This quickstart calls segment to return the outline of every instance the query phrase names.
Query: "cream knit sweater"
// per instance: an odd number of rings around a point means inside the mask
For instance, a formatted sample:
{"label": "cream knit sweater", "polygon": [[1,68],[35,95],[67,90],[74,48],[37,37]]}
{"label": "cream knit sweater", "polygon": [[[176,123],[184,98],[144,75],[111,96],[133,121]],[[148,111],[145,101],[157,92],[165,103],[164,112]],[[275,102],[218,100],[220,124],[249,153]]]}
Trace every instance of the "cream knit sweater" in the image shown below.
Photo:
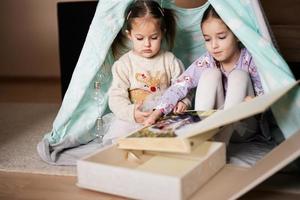
{"label": "cream knit sweater", "polygon": [[[141,103],[145,104],[153,95],[155,100],[155,98],[160,97],[162,92],[166,90],[179,76],[184,70],[182,62],[178,59],[170,52],[166,51],[162,51],[154,57],[150,58],[145,58],[137,55],[132,51],[130,51],[123,55],[120,59],[116,61],[112,67],[112,72],[113,78],[112,85],[109,91],[109,106],[112,112],[120,119],[134,122],[134,112],[135,104]],[[186,98],[182,101],[188,105],[190,105],[190,100]]]}

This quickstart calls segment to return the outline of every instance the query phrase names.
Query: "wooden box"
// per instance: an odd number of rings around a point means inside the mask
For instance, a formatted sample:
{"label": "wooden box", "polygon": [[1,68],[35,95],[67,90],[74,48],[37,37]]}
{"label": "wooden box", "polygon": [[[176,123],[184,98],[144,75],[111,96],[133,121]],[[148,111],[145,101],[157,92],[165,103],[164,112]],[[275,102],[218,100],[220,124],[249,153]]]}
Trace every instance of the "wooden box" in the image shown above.
{"label": "wooden box", "polygon": [[137,199],[170,199],[174,200],[179,199],[187,199],[194,193],[207,181],[225,165],[225,144],[216,142],[204,142],[195,149],[189,154],[181,154],[141,151],[129,151],[118,149],[115,145],[97,152],[92,155],[78,161],[77,170],[78,186],[84,188]]}
{"label": "wooden box", "polygon": [[188,145],[182,149],[190,149],[192,152],[186,153],[172,153],[156,151],[143,150],[144,139],[140,140],[140,143],[135,150],[121,149],[115,145],[99,151],[85,158],[78,161],[77,169],[78,175],[78,186],[84,188],[136,199],[236,199],[296,159],[300,157],[300,128],[283,142],[272,150],[252,167],[243,167],[225,164],[225,148],[224,144],[215,142],[197,142],[196,146],[192,148],[191,142],[183,142],[194,137],[201,137],[201,134],[214,133],[214,130],[226,125],[237,121],[263,112],[281,100],[285,100],[286,95],[299,90],[298,86],[299,82],[296,82],[262,96],[257,97],[250,101],[244,102],[227,110],[219,111],[200,122],[192,125],[185,129],[185,134],[181,135],[178,140],[182,139],[183,143]]}

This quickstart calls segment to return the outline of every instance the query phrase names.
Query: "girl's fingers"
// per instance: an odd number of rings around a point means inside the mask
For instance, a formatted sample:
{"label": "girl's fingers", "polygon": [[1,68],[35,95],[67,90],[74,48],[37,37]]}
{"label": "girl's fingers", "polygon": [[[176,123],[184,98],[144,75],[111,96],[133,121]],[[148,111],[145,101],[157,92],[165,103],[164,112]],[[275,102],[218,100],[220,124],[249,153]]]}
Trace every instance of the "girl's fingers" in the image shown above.
{"label": "girl's fingers", "polygon": [[144,117],[148,117],[152,112],[141,112],[141,115]]}
{"label": "girl's fingers", "polygon": [[148,118],[144,120],[143,125],[148,126],[154,124],[155,122],[152,118]]}
{"label": "girl's fingers", "polygon": [[142,106],[142,102],[135,105],[137,106],[135,108],[136,110],[140,110],[141,106]]}
{"label": "girl's fingers", "polygon": [[178,108],[176,105],[173,110],[173,111],[176,115]]}
{"label": "girl's fingers", "polygon": [[182,113],[186,111],[186,106],[178,106],[177,111],[177,113]]}

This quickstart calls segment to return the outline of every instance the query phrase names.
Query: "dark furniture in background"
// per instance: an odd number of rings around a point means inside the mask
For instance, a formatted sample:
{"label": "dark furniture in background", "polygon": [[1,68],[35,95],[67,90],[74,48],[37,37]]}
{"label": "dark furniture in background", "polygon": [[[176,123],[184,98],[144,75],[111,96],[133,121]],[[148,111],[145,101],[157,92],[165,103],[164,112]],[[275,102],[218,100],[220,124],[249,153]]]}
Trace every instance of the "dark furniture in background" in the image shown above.
{"label": "dark furniture in background", "polygon": [[72,76],[72,74],[76,65],[82,48],[88,31],[89,27],[94,15],[98,1],[83,1],[81,2],[61,2],[57,3],[57,9],[59,37],[59,55],[60,61],[61,83],[61,93],[63,98],[67,89]]}

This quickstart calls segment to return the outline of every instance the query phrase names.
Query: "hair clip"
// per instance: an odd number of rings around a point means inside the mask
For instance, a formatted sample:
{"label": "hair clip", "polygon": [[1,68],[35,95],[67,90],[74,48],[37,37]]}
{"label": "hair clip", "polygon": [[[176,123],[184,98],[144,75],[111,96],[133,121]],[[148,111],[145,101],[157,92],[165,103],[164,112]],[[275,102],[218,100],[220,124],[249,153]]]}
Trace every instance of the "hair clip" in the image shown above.
{"label": "hair clip", "polygon": [[158,7],[162,15],[163,17],[164,15],[164,13],[162,8],[160,7]]}
{"label": "hair clip", "polygon": [[126,18],[127,22],[131,14],[131,10],[130,10]]}

